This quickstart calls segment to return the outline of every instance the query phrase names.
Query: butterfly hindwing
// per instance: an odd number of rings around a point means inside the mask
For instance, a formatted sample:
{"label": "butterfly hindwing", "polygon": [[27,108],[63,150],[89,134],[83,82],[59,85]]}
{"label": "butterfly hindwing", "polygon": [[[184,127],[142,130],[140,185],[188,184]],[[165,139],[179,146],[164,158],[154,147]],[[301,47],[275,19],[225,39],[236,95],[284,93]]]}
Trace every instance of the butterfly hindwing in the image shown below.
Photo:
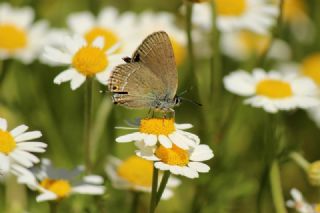
{"label": "butterfly hindwing", "polygon": [[118,65],[112,72],[108,85],[109,89],[113,94],[113,99],[114,103],[125,106],[131,108],[142,108],[151,107],[155,100],[157,100],[158,96],[163,96],[165,86],[157,76],[147,67],[142,63],[136,62],[134,63],[130,63]]}

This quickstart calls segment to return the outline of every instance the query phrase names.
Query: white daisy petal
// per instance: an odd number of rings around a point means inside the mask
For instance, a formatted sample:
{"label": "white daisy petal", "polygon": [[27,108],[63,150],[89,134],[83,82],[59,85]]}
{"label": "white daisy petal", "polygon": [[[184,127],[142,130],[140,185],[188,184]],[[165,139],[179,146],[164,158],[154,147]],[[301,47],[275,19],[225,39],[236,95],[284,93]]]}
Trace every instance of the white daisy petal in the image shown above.
{"label": "white daisy petal", "polygon": [[129,134],[122,136],[121,136],[117,138],[116,137],[116,142],[121,143],[125,143],[135,141],[139,141],[143,139],[142,135],[140,134],[142,133],[136,132],[134,133]]}
{"label": "white daisy petal", "polygon": [[180,135],[174,132],[175,133],[170,134],[169,137],[172,142],[179,147],[186,150],[189,148],[188,146]]}
{"label": "white daisy petal", "polygon": [[5,119],[1,118],[0,119],[0,129],[4,131],[8,130],[7,129],[7,121]]}
{"label": "white daisy petal", "polygon": [[203,163],[197,162],[189,162],[188,166],[193,169],[197,171],[197,172],[201,172],[205,173],[209,172],[210,168],[210,167]]}
{"label": "white daisy petal", "polygon": [[15,137],[27,131],[28,130],[28,126],[24,125],[20,125],[18,126],[12,130],[10,132],[13,137]]}
{"label": "white daisy petal", "polygon": [[29,131],[31,132],[26,132],[17,136],[16,138],[15,136],[15,141],[18,142],[26,141],[39,138],[43,135],[42,134],[40,131]]}
{"label": "white daisy petal", "polygon": [[158,138],[159,141],[161,145],[162,145],[166,148],[170,148],[172,147],[172,143],[167,136],[163,135],[159,135]]}
{"label": "white daisy petal", "polygon": [[144,139],[147,146],[154,146],[157,142],[157,136],[155,135],[149,134],[147,135],[146,135],[145,139]]}
{"label": "white daisy petal", "polygon": [[84,184],[82,185],[76,186],[72,188],[72,192],[74,193],[85,194],[96,195],[100,195],[104,194],[105,190],[105,187],[101,186],[88,185]]}
{"label": "white daisy petal", "polygon": [[39,202],[54,200],[58,199],[58,196],[54,193],[49,191],[45,191],[47,192],[43,193],[36,197],[36,201]]}
{"label": "white daisy petal", "polygon": [[84,180],[86,183],[95,184],[103,184],[104,181],[102,177],[97,175],[88,175],[90,176],[86,176],[85,175]]}
{"label": "white daisy petal", "polygon": [[71,81],[71,88],[72,90],[76,90],[78,88],[85,82],[86,78],[87,77],[79,73],[76,73],[73,77]]}
{"label": "white daisy petal", "polygon": [[69,81],[73,79],[77,73],[77,72],[74,68],[70,68],[62,72],[58,75],[55,77],[54,82],[54,83],[59,85],[60,84],[64,82],[65,82]]}
{"label": "white daisy petal", "polygon": [[10,169],[10,161],[9,157],[1,153],[0,154],[0,174],[6,174]]}

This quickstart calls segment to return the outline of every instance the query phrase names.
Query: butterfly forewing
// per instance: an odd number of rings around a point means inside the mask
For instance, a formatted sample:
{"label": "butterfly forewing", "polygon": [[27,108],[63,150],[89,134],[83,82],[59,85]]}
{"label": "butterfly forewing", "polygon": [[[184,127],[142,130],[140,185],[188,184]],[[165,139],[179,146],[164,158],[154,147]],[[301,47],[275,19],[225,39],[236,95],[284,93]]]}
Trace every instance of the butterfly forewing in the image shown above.
{"label": "butterfly forewing", "polygon": [[152,105],[159,96],[164,96],[164,90],[165,86],[153,72],[146,66],[143,63],[137,62],[133,63],[129,63],[120,65],[115,68],[112,72],[108,85],[110,91],[114,93],[113,98],[114,103],[125,106],[131,108],[145,108],[152,107]]}
{"label": "butterfly forewing", "polygon": [[178,83],[178,77],[174,55],[172,46],[169,37],[166,32],[156,32],[148,36],[137,49],[133,55],[132,60],[134,61],[138,61],[142,63],[150,69],[150,71],[154,73],[158,78],[158,79],[162,81],[165,86],[163,89],[165,90],[165,94],[166,98],[173,99],[176,94]]}

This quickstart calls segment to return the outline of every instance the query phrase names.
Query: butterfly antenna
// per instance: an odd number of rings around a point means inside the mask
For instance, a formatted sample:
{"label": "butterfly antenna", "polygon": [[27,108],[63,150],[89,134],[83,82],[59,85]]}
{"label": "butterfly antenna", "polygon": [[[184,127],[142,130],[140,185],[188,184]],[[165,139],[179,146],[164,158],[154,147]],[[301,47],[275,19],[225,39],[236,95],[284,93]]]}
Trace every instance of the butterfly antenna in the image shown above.
{"label": "butterfly antenna", "polygon": [[197,102],[193,100],[182,97],[180,97],[181,100],[186,101],[193,104],[198,106],[202,106],[202,104]]}

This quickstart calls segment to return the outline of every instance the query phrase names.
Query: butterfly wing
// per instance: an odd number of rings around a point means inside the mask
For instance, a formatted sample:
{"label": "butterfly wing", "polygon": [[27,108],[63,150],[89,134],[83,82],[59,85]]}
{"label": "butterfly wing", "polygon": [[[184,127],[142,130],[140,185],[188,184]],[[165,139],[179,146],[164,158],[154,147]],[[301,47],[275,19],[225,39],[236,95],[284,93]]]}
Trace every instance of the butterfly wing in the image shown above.
{"label": "butterfly wing", "polygon": [[178,83],[178,77],[174,55],[172,46],[168,35],[166,32],[160,31],[161,32],[156,32],[148,36],[141,44],[137,49],[133,55],[132,59],[133,61],[143,63],[147,67],[162,81],[165,86],[164,91],[165,96],[170,99],[173,99],[176,94]]}
{"label": "butterfly wing", "polygon": [[111,76],[108,83],[109,90],[113,93],[113,102],[120,105],[125,106],[129,108],[147,108],[152,106],[159,96],[163,96],[164,94],[165,86],[159,78],[147,67],[142,63],[136,62],[134,63],[130,63],[118,65],[112,72]]}

